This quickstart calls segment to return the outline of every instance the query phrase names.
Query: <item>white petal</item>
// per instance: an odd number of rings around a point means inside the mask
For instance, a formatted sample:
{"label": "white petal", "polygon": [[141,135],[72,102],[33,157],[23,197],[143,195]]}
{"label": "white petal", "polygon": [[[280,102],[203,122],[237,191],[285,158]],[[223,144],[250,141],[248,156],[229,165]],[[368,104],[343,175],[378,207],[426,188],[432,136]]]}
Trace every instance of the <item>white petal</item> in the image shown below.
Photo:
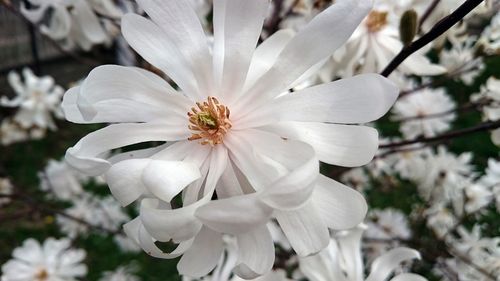
{"label": "white petal", "polygon": [[122,19],[122,34],[132,48],[144,58],[148,62],[157,67],[167,75],[187,94],[191,96],[198,96],[197,83],[190,67],[182,54],[172,42],[167,39],[166,35],[159,27],[149,20],[134,14],[126,14]]}
{"label": "white petal", "polygon": [[124,206],[126,206],[136,200],[145,193],[145,187],[141,179],[144,169],[152,161],[149,159],[134,159],[130,160],[126,160],[118,163],[112,166],[105,175],[106,181],[109,186],[111,192],[116,199]]}
{"label": "white petal", "polygon": [[294,31],[289,29],[284,29],[276,32],[259,45],[255,51],[249,68],[245,85],[244,89],[246,90],[250,87],[264,74],[272,67],[281,52],[294,36]]}
{"label": "white petal", "polygon": [[206,197],[197,202],[188,206],[176,209],[160,209],[159,206],[158,200],[152,199],[143,199],[141,204],[140,215],[141,220],[144,226],[150,235],[159,241],[166,242],[170,240],[179,241],[186,241],[194,237],[200,230],[202,226],[201,222],[194,216],[195,210],[210,200],[210,197]]}
{"label": "white petal", "polygon": [[139,4],[151,18],[163,31],[164,40],[168,40],[181,54],[184,58],[194,77],[196,78],[198,91],[191,94],[199,99],[205,99],[213,89],[212,80],[213,82],[211,58],[209,52],[207,39],[205,35],[200,21],[192,6],[177,0],[137,0]]}
{"label": "white petal", "polygon": [[[275,100],[272,105],[266,106],[248,116],[247,120],[242,120],[239,122],[248,122],[248,125],[255,126],[265,122],[271,122],[277,119],[285,121],[322,122],[355,124],[371,122],[378,119],[387,113],[398,97],[399,90],[393,82],[386,78],[377,74],[364,74],[349,78],[343,79],[313,87],[285,95]],[[256,118],[252,116],[258,116],[261,121],[249,121]]]}
{"label": "white petal", "polygon": [[328,245],[330,238],[328,229],[322,219],[319,215],[317,210],[312,201],[308,201],[310,202],[300,209],[292,211],[276,211],[274,214],[278,222],[293,248],[299,256],[306,256],[314,254],[322,250]]}
{"label": "white petal", "polygon": [[272,209],[260,201],[255,194],[251,194],[212,201],[197,209],[195,215],[207,226],[218,232],[232,234],[240,234],[245,233],[258,226],[263,225],[268,221],[272,213]]}
{"label": "white petal", "polygon": [[[178,123],[185,122],[185,116],[192,104],[188,99],[178,93],[167,83],[161,78],[150,72],[138,68],[106,65],[93,69],[80,88],[76,98],[74,97],[76,90],[70,90],[65,96],[63,102],[63,108],[69,121],[80,123],[115,122],[145,122],[157,119],[169,120],[176,119]],[[75,102],[80,112],[75,112]],[[81,114],[85,119],[77,119]]]}
{"label": "white petal", "polygon": [[94,13],[89,5],[86,1],[76,1],[72,3],[74,5],[71,13],[74,19],[74,24],[76,24],[81,28],[82,32],[88,40],[94,44],[100,44],[105,42],[108,38],[107,34],[101,25],[99,19],[95,13]]}
{"label": "white petal", "polygon": [[320,174],[317,184],[314,190],[312,200],[322,218],[328,227],[337,230],[349,229],[357,225],[363,221],[367,212],[367,204],[365,199],[360,193],[353,189]]}
{"label": "white petal", "polygon": [[319,62],[334,53],[337,48],[344,44],[368,13],[372,5],[371,0],[343,0],[337,2],[318,15],[294,37],[280,54],[274,66],[263,76],[254,85],[239,102],[237,107],[233,111],[237,112],[241,110],[245,112],[250,112],[259,107],[271,98],[276,96],[286,90],[305,72]]}
{"label": "white petal", "polygon": [[184,253],[184,254],[177,265],[178,270],[181,275],[185,275],[191,277],[198,278],[206,275],[217,265],[219,258],[223,253],[223,244],[222,235],[206,227],[203,227],[197,236],[196,236],[190,249]]}
{"label": "white petal", "polygon": [[342,257],[345,261],[345,266],[344,270],[347,276],[352,280],[364,280],[364,274],[363,259],[361,249],[362,236],[365,228],[364,225],[343,233],[339,233],[336,237],[336,241],[338,245],[338,249]]}
{"label": "white petal", "polygon": [[320,161],[330,164],[341,166],[350,167],[362,166],[370,162],[373,158],[378,148],[378,132],[374,129],[369,127],[361,126],[306,122],[282,122],[275,125],[266,126],[262,128],[268,131],[276,133],[285,138],[300,140],[309,144],[314,148]]}
{"label": "white petal", "polygon": [[201,177],[200,171],[198,166],[187,162],[157,160],[152,160],[144,169],[144,171],[141,177],[145,187],[153,194],[160,199],[164,201],[169,202],[189,184]]}
{"label": "white petal", "polygon": [[251,60],[261,32],[263,23],[267,13],[269,4],[269,0],[255,0],[251,1],[243,0],[214,0],[214,74],[219,85],[218,90],[221,94],[223,100],[235,98],[242,88],[245,81]]}
{"label": "white petal", "polygon": [[184,128],[176,128],[163,124],[158,123],[130,124],[125,123],[123,124],[115,124],[91,133],[84,137],[74,146],[68,149],[66,153],[66,160],[69,165],[89,175],[95,176],[105,173],[109,168],[111,163],[100,157],[100,155],[113,149],[143,142],[154,141],[173,141],[187,139],[190,134],[188,130]]}
{"label": "white petal", "polygon": [[370,274],[365,281],[384,281],[394,270],[398,268],[403,261],[414,259],[420,259],[420,255],[418,251],[403,247],[392,249],[392,250],[379,257],[373,261]]}
{"label": "white petal", "polygon": [[263,225],[247,233],[241,234],[237,236],[238,252],[239,254],[238,265],[235,269],[235,273],[239,276],[245,279],[251,279],[256,278],[270,271],[273,267],[275,256],[274,245],[271,234],[265,225]]}

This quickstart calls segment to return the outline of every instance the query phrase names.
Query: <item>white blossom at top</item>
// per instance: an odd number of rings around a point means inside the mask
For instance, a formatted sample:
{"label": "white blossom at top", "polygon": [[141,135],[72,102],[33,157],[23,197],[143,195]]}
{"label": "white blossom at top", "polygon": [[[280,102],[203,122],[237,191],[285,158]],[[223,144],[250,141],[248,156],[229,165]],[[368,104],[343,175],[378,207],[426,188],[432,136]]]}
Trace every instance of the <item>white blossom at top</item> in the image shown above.
{"label": "white blossom at top", "polygon": [[15,248],[12,254],[13,258],[2,265],[2,270],[1,281],[50,281],[54,280],[63,281],[76,281],[77,278],[84,277],[87,273],[87,266],[81,262],[85,259],[86,253],[83,249],[71,249],[71,240],[66,238],[58,240],[49,237],[42,245],[37,241],[31,238],[24,241],[21,247]]}
{"label": "white blossom at top", "polygon": [[[370,273],[365,277],[365,268],[361,248],[361,240],[363,233],[363,228],[359,227],[348,231],[344,231],[335,235],[327,249],[314,256],[299,259],[299,268],[306,277],[311,281],[327,281],[331,280],[340,281],[370,281],[387,280],[400,266],[402,262],[414,259],[420,259],[420,254],[415,250],[403,247],[396,248],[375,259],[371,264]],[[420,275],[409,273],[401,273],[391,278],[390,281],[425,281],[426,279]]]}
{"label": "white blossom at top", "polygon": [[[373,9],[364,20],[351,37],[346,45],[335,54],[334,58],[337,64],[338,73],[343,77],[349,77],[356,73],[362,73],[381,72],[389,63],[401,50],[403,46],[400,40],[399,31],[399,21],[403,12],[412,7],[408,1],[376,0]],[[429,48],[423,48],[405,60],[401,65],[399,69],[404,73],[418,75],[436,75],[445,73],[446,69],[441,66],[433,64],[425,57],[425,53]],[[407,7],[401,7],[402,4]]]}
{"label": "white blossom at top", "polygon": [[[61,40],[66,44],[65,48],[71,48],[76,45],[85,50],[90,50],[93,45],[102,44],[111,42],[111,36],[107,32],[96,13],[100,13],[107,18],[113,18],[118,22],[122,14],[121,11],[112,0],[29,0],[31,6],[29,9],[23,1],[21,7],[21,12],[28,20],[34,24],[40,25],[40,31],[55,40]],[[107,20],[103,20],[111,28],[114,26]],[[48,20],[44,20],[48,16]]]}
{"label": "white blossom at top", "polygon": [[[66,159],[70,165],[90,175],[105,174],[112,193],[124,205],[141,200],[140,216],[125,226],[126,232],[150,255],[163,258],[181,257],[177,267],[181,274],[194,277],[204,276],[214,268],[223,250],[222,233],[235,236],[240,249],[236,271],[240,277],[253,278],[271,271],[274,259],[274,245],[266,223],[275,217],[295,251],[302,256],[313,254],[326,247],[329,241],[329,228],[344,229],[353,227],[365,217],[367,207],[364,198],[357,192],[320,174],[318,161],[343,166],[359,166],[370,162],[377,149],[378,139],[376,130],[370,127],[344,124],[361,124],[373,121],[386,113],[397,97],[398,89],[388,80],[377,74],[368,74],[308,88],[294,93],[284,93],[308,70],[329,56],[345,42],[370,9],[371,0],[342,0],[328,8],[295,35],[287,31],[277,32],[256,48],[269,4],[269,0],[214,0],[214,45],[211,53],[200,21],[190,5],[183,5],[178,1],[138,0],[151,20],[130,13],[122,18],[122,32],[129,44],[147,61],[161,70],[179,86],[178,91],[157,75],[140,69],[107,65],[94,69],[81,86],[68,90],[63,103],[67,119],[76,123],[115,123],[85,137],[66,152]],[[157,140],[166,144],[149,149],[127,152],[108,158],[101,154],[120,147]],[[163,252],[153,242],[178,242],[177,249],[170,253]]]}
{"label": "white blossom at top", "polygon": [[454,101],[448,96],[443,88],[437,89],[424,89],[406,96],[397,101],[392,111],[394,120],[402,121],[400,130],[404,137],[408,139],[412,139],[419,136],[432,137],[447,130],[451,127],[450,123],[455,120],[456,115],[452,111],[456,106]]}
{"label": "white blossom at top", "polygon": [[5,96],[0,97],[0,106],[18,108],[17,112],[13,119],[17,123],[24,129],[30,129],[33,127],[55,130],[56,128],[53,117],[59,118],[63,117],[60,106],[62,95],[65,93],[63,88],[55,84],[54,80],[51,76],[36,77],[30,69],[24,68],[22,72],[23,76],[23,81],[17,72],[11,71],[8,75],[8,82],[15,92],[16,96],[10,100]]}

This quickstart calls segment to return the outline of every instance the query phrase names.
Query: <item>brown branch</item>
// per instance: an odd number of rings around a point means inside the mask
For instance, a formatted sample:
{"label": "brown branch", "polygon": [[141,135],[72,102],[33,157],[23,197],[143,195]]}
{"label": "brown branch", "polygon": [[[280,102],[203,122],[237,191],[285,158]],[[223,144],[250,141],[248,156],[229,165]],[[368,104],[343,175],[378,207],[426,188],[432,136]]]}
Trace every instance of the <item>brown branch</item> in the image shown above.
{"label": "brown branch", "polygon": [[426,138],[424,137],[420,137],[415,139],[381,145],[380,148],[391,148],[404,146],[413,144],[418,143],[430,143],[437,142],[467,135],[473,133],[484,131],[494,130],[495,129],[500,128],[500,120],[498,121],[491,121],[482,123],[476,126],[449,132],[438,136]]}
{"label": "brown branch", "polygon": [[453,26],[461,20],[484,0],[467,0],[456,10],[451,14],[443,19],[439,22],[427,33],[409,45],[403,48],[400,52],[389,64],[381,73],[382,76],[388,77],[405,59],[431,42],[443,34]]}

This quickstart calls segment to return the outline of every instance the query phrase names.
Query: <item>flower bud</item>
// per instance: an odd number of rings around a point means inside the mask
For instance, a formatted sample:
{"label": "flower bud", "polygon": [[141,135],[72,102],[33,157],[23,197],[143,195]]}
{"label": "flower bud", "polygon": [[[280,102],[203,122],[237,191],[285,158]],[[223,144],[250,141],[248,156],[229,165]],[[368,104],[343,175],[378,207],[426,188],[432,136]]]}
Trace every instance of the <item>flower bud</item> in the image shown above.
{"label": "flower bud", "polygon": [[402,16],[400,22],[399,30],[400,34],[400,39],[403,44],[405,47],[412,43],[415,36],[417,32],[418,26],[418,16],[415,10],[407,10]]}

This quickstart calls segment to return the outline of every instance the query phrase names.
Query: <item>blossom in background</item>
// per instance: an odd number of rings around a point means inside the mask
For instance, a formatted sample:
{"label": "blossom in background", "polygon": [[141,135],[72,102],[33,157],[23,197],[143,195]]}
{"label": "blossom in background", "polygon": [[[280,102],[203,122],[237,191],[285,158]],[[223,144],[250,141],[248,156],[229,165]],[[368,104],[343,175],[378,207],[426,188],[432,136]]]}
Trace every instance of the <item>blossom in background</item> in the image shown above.
{"label": "blossom in background", "polygon": [[[196,277],[204,276],[213,269],[223,250],[222,233],[233,235],[240,249],[235,273],[246,278],[254,278],[270,271],[274,260],[274,246],[266,224],[272,218],[276,218],[295,251],[302,256],[312,254],[327,246],[329,239],[328,228],[346,229],[354,226],[364,218],[367,209],[365,199],[352,189],[319,174],[318,160],[331,164],[353,167],[369,163],[378,148],[377,130],[363,126],[341,124],[360,124],[373,121],[386,113],[398,95],[398,89],[388,80],[377,74],[366,74],[283,95],[305,72],[329,56],[345,42],[370,9],[370,0],[339,1],[319,15],[294,36],[286,31],[276,33],[255,49],[269,5],[268,0],[214,0],[214,47],[211,55],[201,23],[190,5],[182,5],[177,1],[137,1],[152,20],[131,14],[122,17],[122,32],[129,44],[147,61],[161,70],[179,86],[179,92],[158,76],[141,69],[115,66],[101,66],[92,71],[82,85],[69,90],[65,96],[63,105],[67,119],[77,123],[116,123],[85,137],[67,151],[66,160],[72,166],[90,175],[105,174],[112,193],[125,206],[137,200],[141,201],[140,216],[124,226],[127,233],[150,255],[163,258],[181,257],[177,267],[181,274]],[[167,144],[143,150],[127,152],[108,158],[103,153],[117,148],[148,141],[161,141]],[[171,253],[162,252],[153,242],[178,242],[178,247]],[[170,204],[179,193],[182,204]]]}
{"label": "blossom in background", "polygon": [[490,25],[485,28],[482,33],[478,41],[479,45],[484,47],[486,53],[491,54],[498,54],[500,51],[500,14],[498,11],[491,21]]}
{"label": "blossom in background", "polygon": [[440,53],[440,64],[446,68],[448,73],[451,77],[455,76],[467,85],[471,85],[480,74],[484,68],[484,64],[481,57],[476,58],[474,53],[476,50],[474,44],[477,38],[470,37],[463,41],[452,44],[452,49],[444,50]]}
{"label": "blossom in background", "polygon": [[447,208],[445,203],[435,203],[428,209],[425,212],[427,223],[426,223],[429,228],[433,230],[437,237],[442,238],[448,234],[451,229],[455,226],[457,222],[457,218],[455,216],[452,211]]}
{"label": "blossom in background", "polygon": [[23,81],[17,72],[11,71],[8,75],[8,82],[15,92],[16,96],[10,100],[5,96],[0,97],[0,106],[13,108],[17,108],[17,112],[12,120],[17,123],[23,129],[28,130],[33,128],[37,128],[43,130],[47,129],[56,130],[56,126],[53,117],[59,118],[63,117],[60,105],[64,89],[56,84],[51,76],[36,77],[30,69],[24,68],[22,72]]}
{"label": "blossom in background", "polygon": [[[376,0],[373,9],[367,16],[348,41],[344,48],[340,49],[334,56],[334,60],[337,65],[338,73],[343,77],[349,77],[357,73],[362,73],[381,72],[389,63],[401,50],[403,46],[400,39],[399,32],[399,25],[400,19],[403,13],[413,6],[408,1]],[[437,75],[445,73],[446,69],[440,65],[432,64],[425,54],[429,49],[423,48],[405,60],[398,69],[406,74],[423,75]]]}
{"label": "blossom in background", "polygon": [[71,249],[71,240],[66,238],[58,240],[50,238],[44,241],[42,245],[37,241],[31,238],[24,241],[22,246],[15,249],[12,254],[13,258],[2,265],[2,272],[1,281],[31,281],[35,280],[39,281],[46,280],[74,281],[78,278],[83,277],[87,274],[87,266],[81,262],[85,259],[86,253],[83,249]]}
{"label": "blossom in background", "polygon": [[[78,46],[84,50],[90,50],[92,46],[111,42],[111,38],[102,24],[96,12],[101,14],[108,18],[114,18],[118,21],[123,13],[120,10],[112,0],[67,0],[63,1],[57,0],[28,0],[31,7],[28,8],[25,2],[21,2],[21,13],[32,23],[40,26],[40,31],[54,40],[59,40],[63,41],[68,49]],[[108,27],[112,28],[114,26],[108,20],[104,20]]]}
{"label": "blossom in background", "polygon": [[[484,120],[496,121],[500,120],[500,80],[494,77],[490,77],[487,81],[486,84],[481,87],[480,93],[471,96],[471,101],[476,102],[482,99],[491,101],[492,102],[488,105],[482,108]],[[496,129],[492,131],[491,137],[492,141],[495,145],[500,146],[500,129]]]}
{"label": "blossom in background", "polygon": [[[328,281],[332,280],[339,281],[371,281],[386,280],[399,268],[401,263],[407,261],[414,259],[420,259],[420,254],[415,250],[403,247],[396,248],[375,259],[372,263],[370,273],[366,278],[364,277],[365,269],[361,248],[361,239],[364,231],[364,227],[360,227],[347,231],[343,231],[335,234],[328,248],[316,255],[299,259],[299,270],[311,281]],[[409,273],[401,273],[391,278],[390,281],[425,281],[426,279],[420,275]]]}
{"label": "blossom in background", "polygon": [[138,281],[142,280],[133,273],[137,270],[134,266],[121,266],[112,271],[108,271],[104,272],[102,276],[99,280],[100,281]]}
{"label": "blossom in background", "polygon": [[400,131],[406,139],[413,139],[419,136],[432,137],[447,130],[451,127],[451,122],[455,120],[456,114],[452,111],[456,107],[455,103],[446,93],[444,89],[440,88],[438,89],[424,89],[406,96],[397,101],[392,111],[392,117],[394,121],[401,121]]}
{"label": "blossom in background", "polygon": [[465,203],[464,207],[466,213],[474,213],[485,207],[490,204],[493,198],[493,194],[490,188],[477,183],[473,184],[469,184],[464,188],[465,196]]}
{"label": "blossom in background", "polygon": [[8,178],[0,178],[0,207],[9,203],[10,203],[11,199],[7,197],[1,197],[1,195],[11,195],[13,192],[13,186],[11,182]]}
{"label": "blossom in background", "polygon": [[365,237],[377,239],[408,239],[411,237],[411,232],[409,228],[408,222],[405,214],[398,210],[389,208],[382,210],[372,210],[368,216],[368,220],[366,223],[367,228],[364,233]]}
{"label": "blossom in background", "polygon": [[59,199],[64,200],[70,200],[81,194],[83,191],[82,184],[86,179],[86,177],[82,175],[77,171],[68,166],[64,161],[58,161],[51,159],[43,171],[38,174],[40,181],[40,189],[49,193]]}
{"label": "blossom in background", "polygon": [[479,183],[488,188],[491,189],[496,200],[496,204],[497,210],[500,210],[500,161],[493,159],[488,159],[488,167],[486,168],[486,172],[484,176],[483,176],[479,179]]}

